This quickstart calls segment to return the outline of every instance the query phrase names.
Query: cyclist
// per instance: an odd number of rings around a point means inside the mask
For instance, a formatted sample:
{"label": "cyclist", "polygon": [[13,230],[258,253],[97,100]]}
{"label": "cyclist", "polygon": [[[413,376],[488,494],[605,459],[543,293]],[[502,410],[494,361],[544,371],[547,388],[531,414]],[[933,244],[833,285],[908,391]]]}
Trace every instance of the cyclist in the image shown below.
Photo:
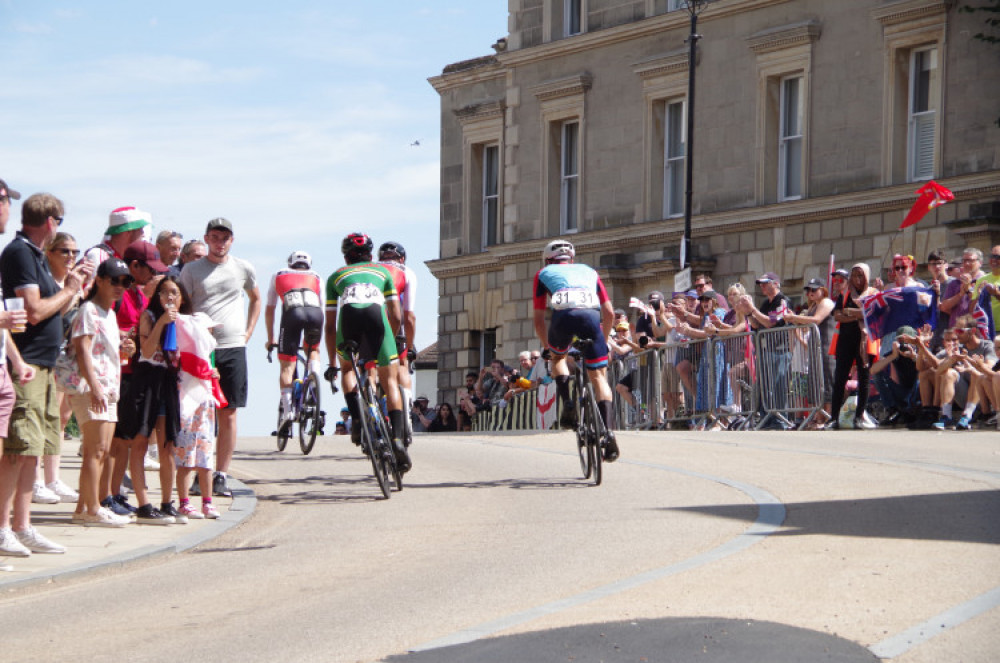
{"label": "cyclist", "polygon": [[[569,397],[570,372],[567,363],[567,355],[575,338],[588,339],[593,343],[583,351],[584,363],[593,386],[598,407],[608,433],[605,460],[612,462],[618,458],[619,452],[613,431],[615,424],[611,390],[607,380],[608,349],[606,341],[614,319],[614,310],[598,273],[588,266],[575,263],[575,248],[570,242],[556,239],[550,242],[543,251],[544,267],[536,273],[534,281],[534,328],[539,340],[552,352],[551,372],[564,408],[560,423],[570,427],[575,426],[577,415],[574,402]],[[547,297],[553,310],[548,329],[544,321]]]}
{"label": "cyclist", "polygon": [[305,251],[294,251],[287,259],[287,269],[278,270],[272,277],[268,291],[265,309],[265,323],[267,338],[265,346],[268,351],[274,346],[273,330],[276,306],[280,298],[282,307],[277,348],[280,365],[279,383],[281,391],[282,428],[293,417],[293,379],[297,353],[301,342],[306,351],[312,372],[320,374],[320,343],[324,319],[321,303],[319,274],[311,270],[312,259]]}
{"label": "cyclist", "polygon": [[384,267],[372,262],[373,242],[365,233],[350,233],[341,243],[346,265],[329,277],[326,287],[326,320],[325,329],[327,350],[331,359],[339,354],[343,394],[354,423],[351,432],[352,440],[360,442],[361,405],[352,363],[346,353],[338,353],[337,348],[347,339],[359,344],[359,357],[363,362],[377,364],[378,379],[384,391],[392,432],[392,445],[398,466],[404,472],[410,470],[411,462],[402,441],[405,429],[395,363],[397,359],[396,343],[393,332],[399,329],[401,320],[399,299],[391,275]]}
{"label": "cyclist", "polygon": [[406,340],[405,345],[398,348],[398,380],[402,393],[402,403],[404,411],[404,421],[409,415],[412,385],[409,368],[410,363],[417,357],[414,343],[416,318],[414,310],[416,294],[417,281],[415,272],[406,265],[406,250],[399,242],[387,241],[380,246],[378,252],[379,263],[388,270],[392,278],[399,297],[402,316],[402,334]]}

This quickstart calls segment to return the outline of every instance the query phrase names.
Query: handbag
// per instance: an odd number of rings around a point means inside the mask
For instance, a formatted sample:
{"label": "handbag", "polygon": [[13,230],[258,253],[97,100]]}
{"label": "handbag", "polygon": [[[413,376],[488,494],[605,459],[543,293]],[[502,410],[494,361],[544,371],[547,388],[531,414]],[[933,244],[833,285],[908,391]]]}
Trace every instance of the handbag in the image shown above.
{"label": "handbag", "polygon": [[61,348],[54,367],[54,375],[57,390],[72,395],[84,394],[90,391],[89,383],[81,376],[74,347],[71,342],[65,342]]}

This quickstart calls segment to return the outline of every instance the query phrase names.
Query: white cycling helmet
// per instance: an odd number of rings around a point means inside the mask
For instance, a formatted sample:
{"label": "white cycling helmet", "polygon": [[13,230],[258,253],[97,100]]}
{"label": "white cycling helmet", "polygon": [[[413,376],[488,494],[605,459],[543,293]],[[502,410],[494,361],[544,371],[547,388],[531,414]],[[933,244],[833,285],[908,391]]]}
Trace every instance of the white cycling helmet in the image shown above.
{"label": "white cycling helmet", "polygon": [[309,254],[303,251],[295,251],[288,256],[287,263],[288,267],[293,269],[300,265],[306,269],[311,269],[311,258]]}
{"label": "white cycling helmet", "polygon": [[575,256],[575,250],[573,244],[565,240],[557,239],[547,244],[543,251],[543,259],[547,262],[567,260],[572,260]]}

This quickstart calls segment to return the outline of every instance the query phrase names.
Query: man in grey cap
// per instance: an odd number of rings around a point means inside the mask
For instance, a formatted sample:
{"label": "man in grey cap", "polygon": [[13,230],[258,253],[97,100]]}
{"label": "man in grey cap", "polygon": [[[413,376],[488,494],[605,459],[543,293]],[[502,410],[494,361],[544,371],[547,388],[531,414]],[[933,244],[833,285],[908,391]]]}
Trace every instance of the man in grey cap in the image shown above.
{"label": "man in grey cap", "polygon": [[[252,335],[262,309],[262,301],[253,264],[229,254],[234,238],[233,227],[230,221],[220,217],[208,222],[204,238],[209,251],[205,257],[187,264],[181,273],[180,282],[191,298],[194,310],[206,313],[218,326],[212,330],[218,343],[215,354],[222,390],[228,402],[227,407],[217,411],[219,433],[216,452],[216,471],[213,481],[213,491],[216,495],[228,497],[232,495],[227,483],[227,473],[236,446],[238,409],[246,406],[248,387],[248,373],[246,357],[246,346]],[[243,295],[244,291],[249,299],[248,311],[244,313]]]}

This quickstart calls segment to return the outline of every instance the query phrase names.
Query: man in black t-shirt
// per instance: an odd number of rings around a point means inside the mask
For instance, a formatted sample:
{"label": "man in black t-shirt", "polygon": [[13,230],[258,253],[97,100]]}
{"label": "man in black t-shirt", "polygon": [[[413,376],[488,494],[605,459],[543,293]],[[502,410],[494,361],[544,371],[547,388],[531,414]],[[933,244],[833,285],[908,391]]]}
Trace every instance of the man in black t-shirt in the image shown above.
{"label": "man in black t-shirt", "polygon": [[[766,410],[782,410],[787,407],[788,383],[788,368],[791,361],[788,333],[776,332],[757,339],[761,345],[761,355],[765,370],[763,381],[769,388],[762,390],[762,404]],[[756,280],[766,298],[758,308],[749,302],[749,318],[753,329],[757,331],[785,326],[784,315],[792,311],[790,299],[780,291],[780,280],[774,272],[767,272]]]}

